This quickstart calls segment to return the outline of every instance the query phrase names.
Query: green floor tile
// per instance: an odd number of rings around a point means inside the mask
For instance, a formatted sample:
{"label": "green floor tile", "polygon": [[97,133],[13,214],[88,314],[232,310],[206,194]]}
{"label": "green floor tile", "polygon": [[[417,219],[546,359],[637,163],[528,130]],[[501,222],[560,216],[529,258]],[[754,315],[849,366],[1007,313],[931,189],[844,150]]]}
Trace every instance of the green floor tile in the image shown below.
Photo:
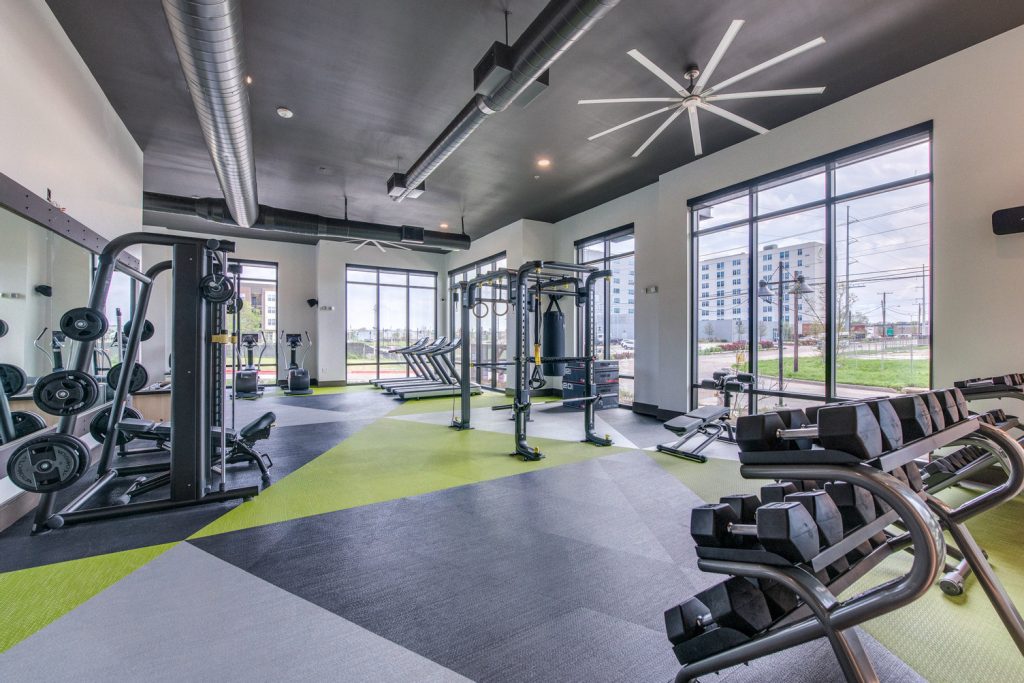
{"label": "green floor tile", "polygon": [[513,443],[511,435],[481,430],[457,431],[440,426],[402,420],[383,419],[360,431],[323,455],[276,483],[253,500],[237,507],[195,534],[193,538],[211,535],[405,497],[606,455],[627,450],[614,447],[603,448],[571,441],[531,438],[531,444],[540,448],[547,457],[539,462],[525,462],[509,456]]}
{"label": "green floor tile", "polygon": [[[147,563],[175,544],[164,544],[70,561],[0,574],[0,652],[5,651]],[[130,623],[130,615],[126,615],[126,624]],[[110,634],[113,639],[118,634]]]}

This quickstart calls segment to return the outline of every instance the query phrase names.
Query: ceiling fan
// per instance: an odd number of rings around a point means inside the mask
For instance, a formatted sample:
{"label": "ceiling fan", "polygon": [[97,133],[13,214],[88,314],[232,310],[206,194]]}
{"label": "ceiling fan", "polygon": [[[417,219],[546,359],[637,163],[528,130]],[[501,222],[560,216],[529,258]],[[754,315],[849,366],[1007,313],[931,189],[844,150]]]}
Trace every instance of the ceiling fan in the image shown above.
{"label": "ceiling fan", "polygon": [[357,244],[353,251],[357,251],[362,248],[370,244],[377,247],[382,253],[387,253],[383,245],[394,248],[404,250],[411,251],[410,248],[397,242],[383,240],[367,239],[353,239],[351,240],[344,240],[345,242]]}
{"label": "ceiling fan", "polygon": [[819,37],[716,84],[709,87],[711,76],[745,22],[734,19],[703,71],[696,65],[689,65],[684,75],[690,82],[690,86],[684,86],[636,49],[630,50],[628,54],[670,87],[676,94],[672,97],[653,97],[579,100],[578,104],[642,103],[666,103],[664,107],[627,121],[589,137],[591,141],[662,113],[672,112],[643,144],[631,155],[636,159],[670,125],[682,114],[688,114],[695,156],[701,156],[703,152],[697,111],[700,109],[738,124],[760,134],[768,133],[768,129],[718,106],[715,102],[771,97],[821,94],[826,88],[820,87],[726,93],[721,91],[753,75],[825,43],[825,38]]}

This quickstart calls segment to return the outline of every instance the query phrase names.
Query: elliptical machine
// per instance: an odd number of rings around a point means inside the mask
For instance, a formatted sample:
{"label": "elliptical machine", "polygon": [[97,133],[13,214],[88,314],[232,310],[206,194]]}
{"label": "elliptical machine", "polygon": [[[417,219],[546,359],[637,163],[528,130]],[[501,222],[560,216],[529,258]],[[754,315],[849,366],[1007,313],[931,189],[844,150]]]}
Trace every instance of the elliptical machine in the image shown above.
{"label": "elliptical machine", "polygon": [[[240,334],[239,346],[245,349],[246,359],[246,365],[235,372],[233,380],[234,393],[236,398],[246,400],[254,400],[262,397],[264,389],[260,384],[259,377],[259,369],[262,363],[262,359],[267,347],[266,334],[262,330],[258,333],[244,333]],[[253,363],[254,350],[262,336],[262,345],[257,362]]]}
{"label": "elliptical machine", "polygon": [[298,359],[298,349],[303,347],[302,334],[281,332],[283,339],[290,349],[290,355],[287,379],[285,385],[284,395],[308,395],[314,393],[310,387],[310,378],[308,370],[303,367],[309,348],[312,348],[312,342],[306,330],[305,334],[308,346],[304,348],[301,359]]}

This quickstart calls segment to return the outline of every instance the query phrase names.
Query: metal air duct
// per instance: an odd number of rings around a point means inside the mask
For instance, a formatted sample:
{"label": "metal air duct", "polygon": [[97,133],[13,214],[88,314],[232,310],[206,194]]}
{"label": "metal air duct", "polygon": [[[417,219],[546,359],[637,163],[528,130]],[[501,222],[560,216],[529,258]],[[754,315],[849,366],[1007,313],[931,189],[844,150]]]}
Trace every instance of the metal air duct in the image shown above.
{"label": "metal air duct", "polygon": [[246,73],[242,42],[240,0],[162,0],[164,11],[206,144],[228,208],[238,226],[251,227],[259,215],[249,100],[245,81]]}

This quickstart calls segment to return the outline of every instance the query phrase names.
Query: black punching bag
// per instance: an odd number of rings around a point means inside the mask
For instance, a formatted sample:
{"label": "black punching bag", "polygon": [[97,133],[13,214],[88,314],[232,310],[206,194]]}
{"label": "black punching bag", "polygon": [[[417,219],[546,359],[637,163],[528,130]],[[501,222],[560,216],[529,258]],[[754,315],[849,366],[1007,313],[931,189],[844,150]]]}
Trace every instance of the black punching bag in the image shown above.
{"label": "black punching bag", "polygon": [[[556,299],[552,299],[542,318],[542,357],[560,357],[565,355],[564,349],[565,345],[565,318],[559,307]],[[544,376],[563,376],[565,369],[565,362],[560,363],[543,363],[543,372]]]}

